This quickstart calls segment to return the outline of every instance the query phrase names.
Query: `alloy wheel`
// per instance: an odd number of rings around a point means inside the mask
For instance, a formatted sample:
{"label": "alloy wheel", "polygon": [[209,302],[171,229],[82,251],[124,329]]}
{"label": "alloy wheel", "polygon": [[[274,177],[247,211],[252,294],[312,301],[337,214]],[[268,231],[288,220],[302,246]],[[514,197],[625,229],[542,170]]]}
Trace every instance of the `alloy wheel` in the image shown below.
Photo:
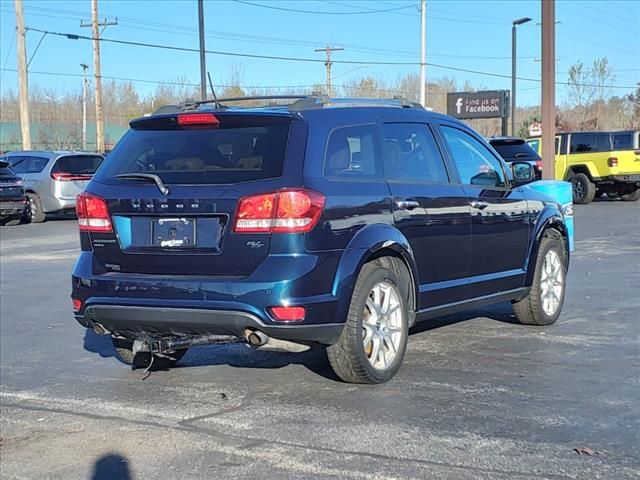
{"label": "alloy wheel", "polygon": [[385,370],[392,364],[398,353],[402,341],[403,329],[403,315],[401,298],[398,288],[387,281],[376,283],[371,289],[364,308],[362,325],[363,329],[363,344],[366,357],[370,364],[377,370]]}

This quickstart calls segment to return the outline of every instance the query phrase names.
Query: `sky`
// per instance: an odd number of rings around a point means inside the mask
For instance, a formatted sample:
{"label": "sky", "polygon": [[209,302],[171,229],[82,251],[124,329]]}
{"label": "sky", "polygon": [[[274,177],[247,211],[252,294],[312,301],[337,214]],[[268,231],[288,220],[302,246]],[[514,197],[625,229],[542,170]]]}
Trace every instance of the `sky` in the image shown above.
{"label": "sky", "polygon": [[[261,87],[311,85],[325,82],[324,52],[313,51],[328,45],[345,49],[334,53],[333,78],[336,84],[370,75],[392,81],[405,74],[419,72],[420,17],[417,0],[204,0],[206,48],[220,52],[315,59],[319,62],[306,62],[251,58],[229,55],[207,54],[207,68],[218,86],[227,84],[234,65],[243,72],[242,85]],[[486,89],[511,89],[511,20],[531,16],[532,21],[518,27],[518,76],[532,80],[518,80],[518,106],[538,105],[540,98],[540,36],[541,0],[486,1],[482,0],[427,0],[427,73],[428,81],[445,77],[454,78],[460,86],[467,80]],[[640,81],[640,0],[556,0],[556,32],[557,82],[566,82],[568,68],[578,60],[589,66],[596,58],[606,57],[616,72],[613,93],[619,95],[630,93]],[[196,0],[99,0],[100,19],[117,20],[118,25],[105,27],[102,38],[198,49],[198,20]],[[102,76],[145,80],[134,83],[143,96],[157,88],[154,82],[173,81],[182,76],[196,85],[199,81],[199,56],[197,52],[160,49],[101,42]],[[26,33],[27,57],[31,57],[29,83],[56,89],[61,94],[81,89],[81,79],[70,75],[81,75],[81,62],[93,66],[91,41],[47,34],[33,56],[42,34],[33,30]],[[91,36],[91,29],[80,27],[81,21],[87,22],[91,19],[90,0],[24,0],[25,26],[34,29]],[[17,89],[15,30],[14,0],[0,0],[0,91]],[[567,101],[565,86],[557,85],[557,102]],[[366,62],[413,63],[409,65],[378,65]],[[338,61],[356,61],[364,64],[339,64]],[[489,74],[471,73],[454,69],[472,70]]]}

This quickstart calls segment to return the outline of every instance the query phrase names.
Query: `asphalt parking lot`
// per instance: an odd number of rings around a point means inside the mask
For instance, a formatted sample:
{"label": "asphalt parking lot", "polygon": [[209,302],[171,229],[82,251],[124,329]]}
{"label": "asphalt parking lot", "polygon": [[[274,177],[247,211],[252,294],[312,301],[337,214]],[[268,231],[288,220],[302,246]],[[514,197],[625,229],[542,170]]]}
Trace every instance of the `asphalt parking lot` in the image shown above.
{"label": "asphalt parking lot", "polygon": [[71,318],[70,271],[79,246],[74,220],[60,220],[0,229],[0,353],[1,413],[0,476],[4,479],[142,479],[165,478],[216,479],[389,478],[498,479],[640,479],[640,205],[615,201],[599,201],[576,208],[576,251],[571,260],[565,308],[556,326],[537,328],[514,324],[507,304],[424,323],[411,336],[403,368],[390,384],[359,387],[338,382],[331,373],[321,350],[296,354],[253,352],[241,344],[193,348],[173,370],[154,372],[144,381],[142,369],[133,371],[117,360],[109,339],[82,328]]}

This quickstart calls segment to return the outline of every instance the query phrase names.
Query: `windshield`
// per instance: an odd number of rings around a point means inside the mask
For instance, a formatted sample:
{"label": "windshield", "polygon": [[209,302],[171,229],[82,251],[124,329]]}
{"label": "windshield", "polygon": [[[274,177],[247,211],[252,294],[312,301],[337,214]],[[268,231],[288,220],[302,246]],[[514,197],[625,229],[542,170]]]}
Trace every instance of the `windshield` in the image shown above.
{"label": "windshield", "polygon": [[280,177],[282,172],[288,136],[290,120],[281,118],[262,120],[251,118],[228,123],[226,129],[224,119],[219,129],[154,130],[130,130],[110,154],[108,160],[96,176],[97,181],[112,179],[118,175],[134,173],[152,173],[159,176],[165,184],[226,184]]}

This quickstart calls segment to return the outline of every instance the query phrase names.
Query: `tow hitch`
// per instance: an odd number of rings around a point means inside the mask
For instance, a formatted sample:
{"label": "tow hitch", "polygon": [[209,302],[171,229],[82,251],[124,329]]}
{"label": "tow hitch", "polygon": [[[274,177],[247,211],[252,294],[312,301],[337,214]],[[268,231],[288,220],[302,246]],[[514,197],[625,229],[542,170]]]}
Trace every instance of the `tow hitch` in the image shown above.
{"label": "tow hitch", "polygon": [[204,335],[202,336],[195,336],[191,337],[187,336],[163,337],[142,336],[134,340],[132,348],[134,355],[142,352],[163,357],[171,358],[175,351],[199,345],[207,345],[219,343],[234,343],[244,341],[244,340],[234,336],[228,335]]}

